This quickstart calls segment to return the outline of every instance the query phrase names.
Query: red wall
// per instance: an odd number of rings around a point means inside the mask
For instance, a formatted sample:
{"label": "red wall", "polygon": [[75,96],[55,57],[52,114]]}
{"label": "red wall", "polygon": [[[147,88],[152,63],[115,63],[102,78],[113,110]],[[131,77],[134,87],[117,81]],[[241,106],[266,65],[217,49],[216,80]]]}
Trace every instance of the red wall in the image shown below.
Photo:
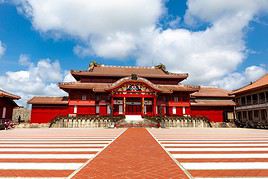
{"label": "red wall", "polygon": [[44,106],[38,106],[34,105],[32,106],[31,117],[31,123],[45,123],[52,122],[50,121],[56,117],[56,116],[61,115],[67,115],[69,111],[68,108],[68,106],[48,106],[50,105]]}
{"label": "red wall", "polygon": [[94,115],[96,112],[95,106],[77,106],[77,114],[86,115]]}
{"label": "red wall", "polygon": [[107,105],[100,105],[100,112],[99,110],[100,113],[99,114],[103,116],[107,115]]}
{"label": "red wall", "polygon": [[185,111],[186,115],[190,115],[191,113],[191,108],[189,107],[185,107]]}
{"label": "red wall", "polygon": [[208,121],[215,122],[223,122],[223,112],[224,112],[223,108],[204,107],[191,107],[191,115],[194,116],[204,116],[208,118],[210,120]]}
{"label": "red wall", "polygon": [[[64,115],[73,114],[74,109],[73,111],[74,106],[70,106],[58,105],[57,106],[49,105],[43,106],[39,105],[33,105],[32,110],[31,119],[31,123],[47,123],[54,119],[56,116],[60,115]],[[196,116],[203,116],[207,117],[210,121],[215,122],[223,122],[224,120],[224,111],[228,110],[228,108],[220,107],[207,107],[191,106],[190,108],[186,106],[186,113],[187,115]],[[96,112],[95,106],[78,106],[77,109],[77,114],[92,115],[94,115]],[[107,105],[100,105],[100,115],[107,115]],[[182,116],[182,107],[175,107],[177,108],[176,113],[176,115],[181,116]],[[167,107],[167,115],[172,115],[172,107]],[[162,108],[163,112],[163,116],[164,114],[164,109],[164,105]],[[1,114],[1,106],[0,108],[0,116]],[[12,111],[11,114],[12,116]]]}
{"label": "red wall", "polygon": [[176,107],[176,115],[181,116],[183,115],[182,107]]}
{"label": "red wall", "polygon": [[[176,107],[176,114],[173,114],[173,107],[168,107],[168,115],[169,115],[173,116],[171,115],[183,116],[183,107]],[[190,115],[190,108],[189,107],[185,107],[185,115]]]}

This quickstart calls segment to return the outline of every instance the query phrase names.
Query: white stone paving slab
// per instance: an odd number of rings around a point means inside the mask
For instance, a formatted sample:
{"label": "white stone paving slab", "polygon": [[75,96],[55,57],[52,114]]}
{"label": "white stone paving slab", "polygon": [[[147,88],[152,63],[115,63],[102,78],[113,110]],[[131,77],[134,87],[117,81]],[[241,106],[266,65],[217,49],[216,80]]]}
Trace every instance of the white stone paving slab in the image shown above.
{"label": "white stone paving slab", "polygon": [[17,141],[110,141],[114,139],[85,139],[77,138],[79,139],[65,138],[53,138],[49,139],[43,138],[37,138],[39,139],[35,138],[31,139],[32,138],[22,138],[20,139],[17,138],[13,139],[0,139],[0,141],[14,141],[12,142]]}
{"label": "white stone paving slab", "polygon": [[82,166],[84,164],[82,163],[0,163],[0,169],[3,170],[75,170]]}
{"label": "white stone paving slab", "polygon": [[203,158],[208,159],[217,158],[221,159],[228,158],[268,158],[268,153],[266,154],[256,154],[249,153],[245,154],[172,154],[173,157],[177,159],[199,159]]}
{"label": "white stone paving slab", "polygon": [[190,170],[246,170],[251,169],[255,170],[264,169],[268,169],[268,162],[206,162],[202,163],[181,163],[185,169]]}
{"label": "white stone paving slab", "polygon": [[211,146],[220,147],[241,147],[246,146],[244,147],[249,146],[268,146],[268,144],[256,144],[252,143],[254,144],[162,144],[162,146],[167,147],[213,147]]}
{"label": "white stone paving slab", "polygon": [[194,177],[194,179],[267,179],[268,177],[212,177],[214,178],[208,177]]}
{"label": "white stone paving slab", "polygon": [[167,151],[172,152],[179,151],[183,152],[187,151],[191,152],[189,151],[213,151],[211,152],[216,151],[267,151],[268,153],[268,148],[264,147],[265,148],[257,148],[253,147],[255,148],[165,148]]}
{"label": "white stone paving slab", "polygon": [[193,140],[189,139],[169,139],[166,138],[162,139],[158,139],[160,143],[165,142],[172,142],[185,143],[183,142],[188,143],[193,143],[191,142],[195,143],[198,142],[198,143],[202,142],[201,143],[205,142],[203,143],[209,142],[213,143],[218,142],[216,143],[220,142],[218,143],[224,142],[222,143],[229,142],[268,142],[268,140],[264,140],[262,137],[262,140],[243,139],[229,139],[231,140],[223,139],[218,139],[220,138],[214,139],[191,139]]}
{"label": "white stone paving slab", "polygon": [[[18,179],[48,179],[47,177],[0,177],[0,179],[15,179],[13,178]],[[66,179],[66,177],[49,177],[49,179],[61,179]]]}
{"label": "white stone paving slab", "polygon": [[16,147],[103,147],[107,145],[108,144],[68,144],[70,143],[62,144],[43,144],[38,143],[36,144],[2,144],[1,143],[0,148],[7,147],[11,147],[9,148]]}
{"label": "white stone paving slab", "polygon": [[97,152],[103,149],[101,148],[0,148],[0,152]]}
{"label": "white stone paving slab", "polygon": [[1,138],[0,140],[14,140],[27,139],[27,140],[34,139],[49,139],[47,140],[54,139],[86,139],[90,140],[93,139],[91,140],[100,139],[109,139],[111,140],[116,138],[117,137],[113,137],[107,136],[108,137],[102,136],[91,137],[89,136],[74,136],[66,137],[68,136],[62,137],[56,137],[58,136],[52,137],[38,137],[32,136],[34,137],[13,137]]}
{"label": "white stone paving slab", "polygon": [[160,143],[172,143],[170,142],[175,143],[268,143],[268,140],[192,140],[189,141],[185,140],[187,141],[176,140],[172,141],[174,140],[159,140]]}
{"label": "white stone paving slab", "polygon": [[94,154],[0,154],[0,158],[3,159],[89,159],[94,157],[96,155]]}
{"label": "white stone paving slab", "polygon": [[2,143],[7,144],[19,144],[24,143],[22,144],[27,143],[35,143],[33,144],[38,143],[53,143],[57,144],[61,143],[74,144],[72,143],[76,144],[74,143],[82,144],[80,143],[94,144],[99,143],[103,144],[107,144],[111,142],[112,141],[100,141],[94,140],[96,141],[15,141],[17,142],[11,141],[0,141],[0,145],[4,144]]}

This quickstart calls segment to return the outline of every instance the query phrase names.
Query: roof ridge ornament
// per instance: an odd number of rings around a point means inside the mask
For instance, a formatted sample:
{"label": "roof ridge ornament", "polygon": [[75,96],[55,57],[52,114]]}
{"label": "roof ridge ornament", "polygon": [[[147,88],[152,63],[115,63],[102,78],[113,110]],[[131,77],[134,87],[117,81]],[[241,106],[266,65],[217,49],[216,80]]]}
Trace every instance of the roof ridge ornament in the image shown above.
{"label": "roof ridge ornament", "polygon": [[135,73],[131,74],[131,80],[137,80],[138,78],[137,74],[133,74]]}
{"label": "roof ridge ornament", "polygon": [[90,62],[88,69],[88,71],[93,71],[94,67],[100,66],[100,64],[96,63],[98,62],[94,60]]}
{"label": "roof ridge ornament", "polygon": [[166,73],[167,73],[166,68],[166,66],[164,64],[160,63],[160,64],[155,66],[156,69],[160,69]]}

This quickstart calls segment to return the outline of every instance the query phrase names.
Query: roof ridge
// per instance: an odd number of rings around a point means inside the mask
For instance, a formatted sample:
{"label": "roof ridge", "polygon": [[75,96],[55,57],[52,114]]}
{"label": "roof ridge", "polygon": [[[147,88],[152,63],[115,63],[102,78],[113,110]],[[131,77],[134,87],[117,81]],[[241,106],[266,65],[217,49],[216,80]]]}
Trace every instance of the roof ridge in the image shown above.
{"label": "roof ridge", "polygon": [[211,85],[212,86],[206,85],[201,85],[202,88],[219,88],[219,87]]}
{"label": "roof ridge", "polygon": [[67,97],[69,96],[33,96],[33,98],[60,98]]}
{"label": "roof ridge", "polygon": [[253,85],[254,83],[258,83],[256,82],[263,80],[263,77],[264,79],[267,75],[268,77],[268,73],[267,73],[263,75],[254,81],[252,81],[246,86]]}
{"label": "roof ridge", "polygon": [[261,80],[267,76],[268,76],[268,73],[266,73],[259,78],[254,81],[249,82],[249,84],[247,84],[237,89],[231,91],[234,92],[238,91],[244,88],[254,84],[255,83],[256,83]]}
{"label": "roof ridge", "polygon": [[106,65],[102,64],[99,66],[96,67],[106,67],[110,68],[108,67],[116,68],[114,67],[119,68],[130,68],[145,69],[158,69],[154,67],[156,66],[126,66],[120,65],[122,66],[112,65]]}
{"label": "roof ridge", "polygon": [[21,97],[17,95],[6,91],[2,89],[0,89],[0,91],[3,95],[10,96],[12,98],[16,99],[20,99]]}

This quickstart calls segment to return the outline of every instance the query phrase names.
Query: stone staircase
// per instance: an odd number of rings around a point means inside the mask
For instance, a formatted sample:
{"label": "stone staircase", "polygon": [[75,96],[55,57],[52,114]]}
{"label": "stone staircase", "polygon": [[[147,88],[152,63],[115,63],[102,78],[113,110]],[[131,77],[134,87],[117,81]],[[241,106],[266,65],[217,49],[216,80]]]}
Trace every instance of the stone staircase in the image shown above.
{"label": "stone staircase", "polygon": [[140,118],[143,120],[123,120],[116,123],[116,127],[122,128],[137,127],[158,127],[158,123],[154,121],[149,120],[145,118]]}
{"label": "stone staircase", "polygon": [[126,115],[125,117],[125,121],[128,122],[140,122],[144,120],[141,116],[142,115]]}

